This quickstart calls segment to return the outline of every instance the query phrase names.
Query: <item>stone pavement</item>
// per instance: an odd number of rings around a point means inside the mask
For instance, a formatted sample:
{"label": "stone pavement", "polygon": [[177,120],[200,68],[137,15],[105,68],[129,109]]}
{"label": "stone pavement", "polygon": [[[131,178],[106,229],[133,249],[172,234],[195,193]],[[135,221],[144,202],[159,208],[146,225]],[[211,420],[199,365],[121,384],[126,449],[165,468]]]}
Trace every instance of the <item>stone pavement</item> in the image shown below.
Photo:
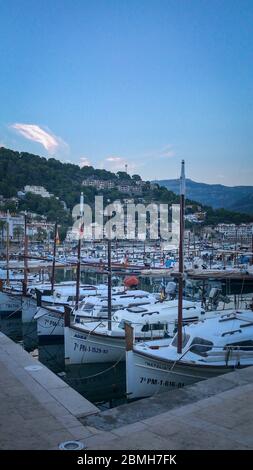
{"label": "stone pavement", "polygon": [[253,449],[253,366],[246,369],[237,370],[226,375],[204,381],[187,388],[165,393],[107,411],[96,415],[81,419],[82,422],[100,428],[100,433],[89,437],[85,440],[88,449],[150,450],[205,449],[226,449],[231,450],[242,449]]}
{"label": "stone pavement", "polygon": [[0,449],[57,449],[62,441],[75,440],[83,442],[86,449],[99,450],[166,450],[189,449],[253,449],[253,367],[232,372],[185,388],[168,392],[102,412],[72,389],[59,378],[0,332]]}
{"label": "stone pavement", "polygon": [[78,420],[78,416],[98,412],[97,408],[80,395],[28,353],[24,351],[20,345],[16,344],[0,332],[0,449],[57,449],[60,442],[71,440],[81,440],[92,434],[88,427],[84,427]]}

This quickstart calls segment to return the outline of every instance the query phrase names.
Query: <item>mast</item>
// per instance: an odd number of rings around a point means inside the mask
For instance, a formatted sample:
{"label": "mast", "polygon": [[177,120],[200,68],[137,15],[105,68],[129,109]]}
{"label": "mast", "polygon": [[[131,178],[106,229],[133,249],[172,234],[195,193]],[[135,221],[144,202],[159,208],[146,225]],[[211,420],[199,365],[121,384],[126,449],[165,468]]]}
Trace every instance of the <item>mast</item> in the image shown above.
{"label": "mast", "polygon": [[109,233],[108,244],[108,330],[111,330],[112,322],[111,323],[112,311],[112,301],[111,297],[112,279],[111,260],[111,242],[110,235]]}
{"label": "mast", "polygon": [[24,221],[24,271],[23,290],[23,294],[25,295],[27,294],[28,276],[28,244],[27,225],[27,215],[25,212]]}
{"label": "mast", "polygon": [[9,211],[8,209],[7,214],[7,220],[6,237],[6,258],[7,268],[7,272],[6,283],[8,287],[10,283],[9,263],[9,214],[10,216]]}
{"label": "mast", "polygon": [[252,227],[251,242],[251,263],[249,264],[253,265],[253,229]]}
{"label": "mast", "polygon": [[80,285],[81,265],[81,241],[83,230],[83,207],[84,203],[83,192],[81,192],[80,199],[80,225],[78,243],[77,264],[76,288],[75,310],[79,309],[78,308],[80,293]]}
{"label": "mast", "polygon": [[112,327],[112,300],[111,296],[112,288],[112,276],[111,257],[111,219],[109,220],[108,243],[107,247],[108,263],[108,268],[107,266],[108,272],[108,330],[111,331]]}
{"label": "mast", "polygon": [[183,159],[181,165],[180,188],[180,229],[179,252],[179,280],[178,282],[179,286],[178,309],[178,341],[177,350],[178,354],[182,354],[182,339],[183,317],[183,286],[184,264],[184,216],[185,194],[185,172],[184,161]]}
{"label": "mast", "polygon": [[52,273],[51,284],[51,289],[53,294],[54,289],[55,277],[55,268],[56,256],[56,252],[57,234],[57,229],[58,225],[56,221],[55,225],[54,234],[53,257]]}

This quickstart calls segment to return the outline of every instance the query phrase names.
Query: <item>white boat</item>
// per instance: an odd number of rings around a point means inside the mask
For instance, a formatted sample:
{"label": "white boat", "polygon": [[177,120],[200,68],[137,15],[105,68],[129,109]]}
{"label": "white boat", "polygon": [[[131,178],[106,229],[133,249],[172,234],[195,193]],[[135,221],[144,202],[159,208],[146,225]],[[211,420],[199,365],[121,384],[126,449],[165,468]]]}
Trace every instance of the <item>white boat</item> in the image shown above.
{"label": "white boat", "polygon": [[0,291],[0,313],[1,317],[21,317],[22,308],[21,299],[21,295],[20,293],[18,294],[14,292],[2,291]]}
{"label": "white boat", "polygon": [[234,311],[230,310],[222,313],[214,312],[214,316],[196,324],[192,324],[184,328],[183,335],[182,354],[177,353],[178,334],[172,339],[163,339],[159,341],[152,341],[135,344],[133,348],[126,352],[126,373],[127,395],[130,399],[150,396],[154,394],[178,388],[225,373],[237,368],[253,365],[253,312],[249,310]]}
{"label": "white boat", "polygon": [[[37,300],[37,294],[40,298],[40,304],[46,307],[49,307],[58,310],[58,307],[65,305],[70,305],[74,306],[75,302],[76,286],[75,282],[69,281],[71,282],[64,282],[54,285],[54,292],[52,296],[51,283],[37,284],[33,284],[28,287],[27,294],[22,296],[22,322],[31,322],[38,311]],[[85,285],[80,285],[80,300],[83,300],[90,296],[101,295],[107,291],[107,286],[103,284],[97,286],[93,285]],[[114,291],[123,290],[123,287],[116,287]]]}
{"label": "white boat", "polygon": [[[115,312],[112,316],[112,326],[110,330],[108,322],[104,320],[97,322],[83,322],[79,317],[79,322],[74,322],[64,328],[65,341],[65,360],[67,364],[93,363],[100,362],[113,362],[125,360],[125,323],[131,324],[134,328],[135,338],[136,342],[148,339],[158,339],[171,334],[172,336],[176,327],[177,317],[177,300],[170,300],[149,305],[139,306],[135,306]],[[196,321],[205,314],[200,304],[184,300],[183,309],[184,322],[192,321]]]}
{"label": "white boat", "polygon": [[[64,305],[71,305],[71,303],[66,302],[64,304],[55,304],[51,306],[47,302],[43,302],[34,317],[37,322],[37,333],[40,340],[48,340],[47,336],[64,336]],[[105,319],[108,317],[108,298],[105,296],[104,291],[100,294],[101,291],[98,290],[97,296],[88,296],[84,297],[77,310],[73,310],[73,314],[76,322],[78,323],[82,320],[88,321],[92,320]],[[112,310],[114,311],[134,305],[145,305],[157,302],[157,300],[155,296],[144,291],[136,290],[116,291],[120,288],[113,288],[112,305]]]}

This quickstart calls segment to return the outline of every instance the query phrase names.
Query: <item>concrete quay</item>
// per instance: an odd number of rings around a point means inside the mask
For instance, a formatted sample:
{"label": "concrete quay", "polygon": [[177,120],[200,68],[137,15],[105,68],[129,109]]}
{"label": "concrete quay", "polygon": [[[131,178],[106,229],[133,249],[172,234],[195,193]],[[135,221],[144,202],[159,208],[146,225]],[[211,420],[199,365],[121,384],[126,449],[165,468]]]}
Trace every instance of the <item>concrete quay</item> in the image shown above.
{"label": "concrete quay", "polygon": [[71,440],[81,440],[91,435],[88,427],[84,427],[77,418],[81,416],[85,416],[99,411],[95,406],[83,397],[37,360],[6,336],[0,332],[0,450],[43,449],[58,449],[59,443]]}
{"label": "concrete quay", "polygon": [[61,442],[76,440],[82,442],[87,450],[144,450],[211,449],[246,450],[253,449],[253,367],[238,369],[230,373],[198,383],[185,389],[175,390],[124,405],[102,412],[71,388],[58,377],[7,337],[0,333],[0,449],[58,449]]}
{"label": "concrete quay", "polygon": [[253,366],[245,369],[238,369],[230,373],[204,381],[183,389],[167,392],[91,416],[80,419],[84,424],[101,431],[97,434],[89,437],[85,440],[88,449],[149,450],[244,450],[253,449]]}

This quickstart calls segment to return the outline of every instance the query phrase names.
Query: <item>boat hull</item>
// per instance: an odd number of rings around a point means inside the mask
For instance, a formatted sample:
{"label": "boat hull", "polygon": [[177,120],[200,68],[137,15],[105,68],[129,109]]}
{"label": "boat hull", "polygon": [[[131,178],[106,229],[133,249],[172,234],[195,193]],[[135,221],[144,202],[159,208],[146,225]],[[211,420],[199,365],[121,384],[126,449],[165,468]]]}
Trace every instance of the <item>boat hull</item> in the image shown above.
{"label": "boat hull", "polygon": [[62,340],[63,342],[64,336],[64,316],[62,312],[50,311],[46,308],[42,307],[39,307],[37,312],[39,316],[37,319],[37,332],[38,338],[40,342],[47,342],[51,340]]}
{"label": "boat hull", "polygon": [[7,317],[17,318],[21,318],[22,310],[22,304],[21,295],[16,295],[1,291],[0,294],[0,315],[2,318]]}
{"label": "boat hull", "polygon": [[64,340],[65,346],[65,363],[68,364],[96,363],[101,362],[118,362],[125,361],[125,338],[113,337],[105,335],[99,335],[91,334],[88,332],[83,332],[73,328],[65,327],[65,336]]}
{"label": "boat hull", "polygon": [[127,395],[129,399],[144,398],[159,393],[165,392],[170,390],[182,388],[186,386],[191,385],[199,381],[208,379],[230,371],[235,368],[223,366],[202,366],[180,362],[176,363],[156,358],[134,351],[128,351],[126,354],[126,385]]}
{"label": "boat hull", "polygon": [[22,322],[24,323],[28,323],[34,320],[33,319],[33,318],[37,311],[37,304],[36,300],[31,297],[26,296],[22,296]]}

